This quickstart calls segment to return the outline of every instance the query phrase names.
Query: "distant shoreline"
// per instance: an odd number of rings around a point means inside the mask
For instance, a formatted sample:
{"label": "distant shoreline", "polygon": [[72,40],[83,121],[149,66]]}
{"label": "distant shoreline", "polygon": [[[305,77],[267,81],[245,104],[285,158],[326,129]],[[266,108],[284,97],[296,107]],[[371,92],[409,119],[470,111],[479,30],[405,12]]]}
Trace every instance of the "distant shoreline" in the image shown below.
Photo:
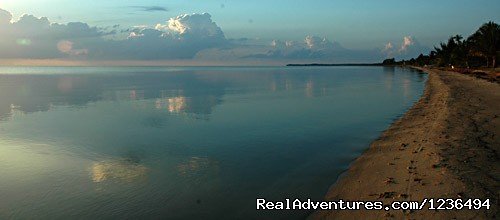
{"label": "distant shoreline", "polygon": [[303,67],[304,66],[385,66],[381,63],[354,63],[336,64],[332,64],[314,63],[310,63],[308,64],[287,64],[286,66],[294,67],[295,66]]}
{"label": "distant shoreline", "polygon": [[343,210],[319,211],[312,214],[309,219],[383,219],[388,218],[405,219],[491,219],[498,215],[498,203],[499,197],[497,177],[499,173],[498,153],[500,149],[500,111],[500,84],[489,82],[459,73],[432,69],[417,68],[429,74],[424,93],[419,101],[401,118],[392,124],[361,156],[357,158],[331,188],[325,197],[325,201],[333,201],[341,199],[345,201],[383,201],[385,205],[393,201],[422,201],[426,198],[441,198],[462,199],[477,198],[483,200],[490,199],[491,209],[471,210],[453,210],[439,211],[428,210],[428,204],[420,211],[403,212],[399,210],[385,211],[368,210],[350,211]]}

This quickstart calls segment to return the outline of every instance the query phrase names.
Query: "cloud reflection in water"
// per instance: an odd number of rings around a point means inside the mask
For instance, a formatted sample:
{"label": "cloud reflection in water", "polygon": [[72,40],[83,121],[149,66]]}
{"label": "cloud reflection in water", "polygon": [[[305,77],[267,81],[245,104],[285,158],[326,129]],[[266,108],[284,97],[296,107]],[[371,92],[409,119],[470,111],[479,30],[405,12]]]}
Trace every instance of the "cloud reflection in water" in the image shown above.
{"label": "cloud reflection in water", "polygon": [[193,175],[207,173],[218,173],[219,171],[219,165],[218,161],[214,160],[204,157],[192,157],[188,160],[179,164],[177,167],[177,169],[181,175],[188,175],[186,176]]}
{"label": "cloud reflection in water", "polygon": [[168,108],[169,112],[174,113],[179,113],[183,111],[185,109],[186,105],[186,98],[181,96],[179,97],[168,98]]}
{"label": "cloud reflection in water", "polygon": [[93,182],[98,183],[103,182],[109,180],[117,180],[125,182],[131,182],[145,178],[148,171],[148,169],[146,166],[126,160],[111,160],[96,162],[92,163],[91,170],[91,178]]}

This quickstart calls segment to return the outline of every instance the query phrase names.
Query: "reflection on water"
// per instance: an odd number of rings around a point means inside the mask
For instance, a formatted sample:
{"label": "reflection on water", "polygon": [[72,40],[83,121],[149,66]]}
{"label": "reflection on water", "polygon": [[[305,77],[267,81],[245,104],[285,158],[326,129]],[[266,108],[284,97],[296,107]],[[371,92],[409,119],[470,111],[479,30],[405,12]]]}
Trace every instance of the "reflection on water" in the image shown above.
{"label": "reflection on water", "polygon": [[308,80],[306,84],[306,96],[309,97],[313,97],[314,84],[312,80]]}
{"label": "reflection on water", "polygon": [[273,68],[133,68],[11,68],[4,74],[5,68],[0,68],[0,183],[0,219],[29,219],[34,217],[42,219],[112,219],[119,218],[142,219],[239,219],[246,218],[275,219],[279,218],[302,219],[308,212],[255,212],[255,198],[278,200],[285,198],[307,198],[320,200],[342,170],[380,134],[396,117],[409,108],[422,92],[425,76],[405,69],[375,67]]}
{"label": "reflection on water", "polygon": [[[318,75],[314,77],[293,75],[282,76],[283,70],[274,70],[268,75],[260,74],[237,76],[231,74],[214,72],[220,77],[211,79],[190,70],[165,74],[158,70],[153,69],[145,75],[132,73],[120,74],[94,74],[90,75],[80,74],[46,75],[37,75],[25,74],[21,71],[17,74],[0,75],[0,120],[12,114],[12,106],[16,106],[16,110],[26,113],[31,113],[41,111],[49,111],[52,106],[65,106],[84,107],[89,103],[105,100],[110,101],[148,100],[155,99],[154,107],[158,109],[165,109],[171,113],[191,113],[197,118],[210,115],[215,106],[222,103],[222,98],[227,91],[234,92],[230,87],[235,86],[243,86],[247,89],[256,89],[260,90],[264,88],[252,88],[250,84],[267,81],[271,77],[271,86],[267,90],[276,92],[282,90],[290,91],[296,87],[304,89],[306,97],[320,96],[325,94],[327,90],[324,79],[330,78],[326,75]],[[322,85],[321,89],[315,88],[315,84]]]}
{"label": "reflection on water", "polygon": [[184,97],[175,97],[173,98],[169,98],[168,101],[168,108],[169,112],[174,113],[179,113],[185,109],[186,107],[186,98]]}
{"label": "reflection on water", "polygon": [[92,181],[97,183],[102,182],[108,180],[117,180],[129,182],[135,181],[145,177],[148,169],[143,165],[126,160],[109,160],[107,161],[94,162],[91,167],[91,171]]}
{"label": "reflection on water", "polygon": [[180,174],[185,175],[199,175],[200,173],[207,172],[211,173],[211,175],[215,175],[219,170],[219,166],[218,161],[212,160],[208,158],[200,157],[192,157],[188,160],[183,162],[178,165],[177,168]]}
{"label": "reflection on water", "polygon": [[[85,75],[80,74],[48,75],[35,75],[25,74],[21,71],[17,74],[0,75],[0,119],[4,118],[11,114],[12,106],[16,106],[16,109],[27,113],[50,110],[50,106],[85,106],[90,103],[102,100],[111,101],[144,100],[157,99],[156,108],[165,106],[170,113],[186,112],[198,115],[206,115],[210,114],[214,106],[222,102],[221,98],[224,94],[224,81],[207,81],[192,71],[185,71],[181,73],[165,74],[158,70],[152,71],[146,75],[126,73],[122,74],[99,74]],[[192,97],[187,104],[186,96]],[[184,96],[178,96],[180,92]]]}

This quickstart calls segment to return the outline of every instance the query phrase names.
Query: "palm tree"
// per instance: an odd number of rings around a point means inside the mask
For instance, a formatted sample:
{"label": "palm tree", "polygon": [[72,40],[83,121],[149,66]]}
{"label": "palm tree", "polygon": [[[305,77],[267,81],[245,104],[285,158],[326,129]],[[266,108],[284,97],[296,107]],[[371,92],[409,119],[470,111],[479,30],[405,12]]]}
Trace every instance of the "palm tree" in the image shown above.
{"label": "palm tree", "polygon": [[444,43],[440,43],[440,47],[434,47],[436,56],[438,58],[437,63],[440,66],[444,66],[449,64],[449,52],[448,45]]}
{"label": "palm tree", "polygon": [[467,50],[466,45],[461,35],[456,35],[452,37],[451,37],[449,41],[451,41],[453,46],[452,47],[451,55],[450,59],[452,64],[462,66],[468,62],[466,62]]}
{"label": "palm tree", "polygon": [[482,56],[486,58],[487,66],[488,68],[490,65],[490,59],[493,68],[497,67],[496,66],[496,59],[500,49],[500,25],[499,25],[491,21],[490,22],[483,24],[468,40],[470,44],[472,49],[477,53],[481,54]]}
{"label": "palm tree", "polygon": [[439,59],[437,63],[441,66],[458,65],[460,66],[467,65],[466,61],[467,51],[466,45],[461,35],[456,35],[449,38],[447,43],[440,43],[439,47],[435,47],[435,56]]}

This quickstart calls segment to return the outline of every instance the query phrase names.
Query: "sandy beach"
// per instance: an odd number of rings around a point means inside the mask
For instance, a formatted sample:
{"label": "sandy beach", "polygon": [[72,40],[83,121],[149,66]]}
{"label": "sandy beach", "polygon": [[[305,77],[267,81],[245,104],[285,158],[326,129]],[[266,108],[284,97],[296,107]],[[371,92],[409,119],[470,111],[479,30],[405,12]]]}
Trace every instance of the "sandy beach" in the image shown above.
{"label": "sandy beach", "polygon": [[427,210],[407,212],[399,211],[319,211],[310,216],[311,219],[475,219],[493,219],[498,217],[499,185],[498,178],[500,177],[498,151],[500,147],[500,111],[500,85],[457,73],[435,70],[421,69],[429,74],[425,91],[421,98],[403,117],[398,120],[375,141],[365,153],[353,162],[348,170],[332,187],[326,195],[326,200],[369,201],[383,201],[386,205],[393,201],[420,201],[426,198],[471,198],[490,199],[491,210],[443,210],[439,211]]}

